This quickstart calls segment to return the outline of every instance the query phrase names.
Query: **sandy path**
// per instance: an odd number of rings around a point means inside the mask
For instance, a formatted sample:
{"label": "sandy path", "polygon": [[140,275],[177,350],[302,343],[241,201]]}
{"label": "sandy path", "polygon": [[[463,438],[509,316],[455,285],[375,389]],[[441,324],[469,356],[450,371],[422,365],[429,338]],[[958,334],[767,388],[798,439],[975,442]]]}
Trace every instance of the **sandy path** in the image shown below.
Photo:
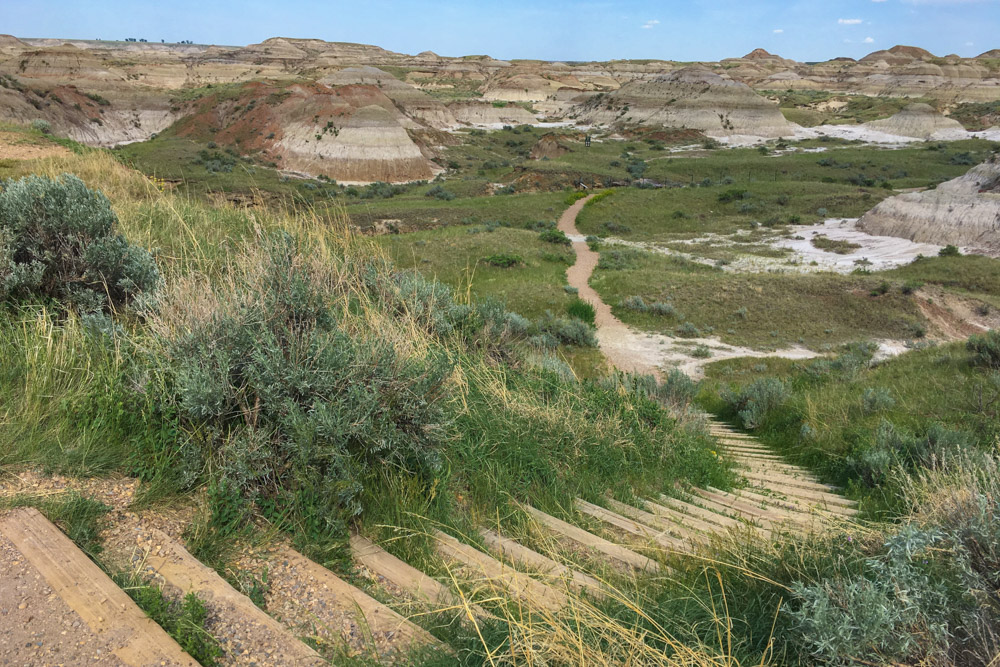
{"label": "sandy path", "polygon": [[[614,315],[610,307],[590,285],[589,281],[599,261],[599,254],[589,248],[576,227],[576,218],[593,195],[576,202],[563,213],[557,227],[573,239],[572,246],[577,256],[577,262],[567,270],[567,283],[579,290],[579,297],[595,307],[597,336],[600,348],[611,363],[620,370],[660,376],[663,367],[677,368],[697,379],[704,375],[703,369],[706,364],[725,359],[743,357],[778,357],[796,359],[814,358],[819,355],[805,348],[797,347],[771,352],[764,352],[725,344],[716,338],[676,339],[660,334],[640,332],[632,329]],[[690,351],[699,344],[710,348],[713,355],[705,360],[691,357]]]}

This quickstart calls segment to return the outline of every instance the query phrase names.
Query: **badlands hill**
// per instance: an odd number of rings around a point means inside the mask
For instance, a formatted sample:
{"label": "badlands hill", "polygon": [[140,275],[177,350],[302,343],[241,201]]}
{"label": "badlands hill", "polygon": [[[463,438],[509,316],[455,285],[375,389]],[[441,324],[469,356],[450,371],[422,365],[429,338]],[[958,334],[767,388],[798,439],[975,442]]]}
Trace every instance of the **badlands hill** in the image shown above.
{"label": "badlands hill", "polygon": [[865,125],[871,129],[892,135],[922,139],[947,139],[949,134],[965,133],[964,127],[957,121],[937,112],[929,105],[921,103],[915,103],[889,118],[870,122]]}
{"label": "badlands hill", "polygon": [[[230,148],[262,151],[286,168],[353,180],[433,174],[434,147],[449,142],[445,133],[467,126],[488,127],[571,120],[615,126],[636,125],[698,129],[718,138],[745,135],[764,138],[788,137],[794,129],[763,93],[803,90],[874,96],[923,97],[943,108],[959,103],[991,102],[1000,99],[1000,61],[991,50],[977,58],[937,57],[920,48],[902,46],[875,52],[858,61],[842,58],[815,64],[801,63],[758,49],[739,58],[690,66],[663,60],[576,63],[502,60],[486,56],[443,57],[429,50],[410,56],[370,45],[278,37],[247,46],[226,46],[19,38],[0,35],[0,119],[26,123],[39,118],[50,123],[54,132],[89,144],[105,146],[146,140],[180,122],[189,133],[193,116],[213,131]],[[210,119],[191,100],[213,97],[224,87],[251,83],[287,90],[295,101],[304,95],[323,109],[344,107],[334,124],[345,133],[312,140],[290,106],[273,105],[275,115],[247,114],[233,116],[232,105],[223,105],[218,118]],[[919,106],[886,121],[883,130],[922,138],[955,128],[954,123]],[[355,167],[354,160],[369,145],[379,157]],[[976,123],[991,125],[994,111],[989,104],[976,115]],[[258,137],[238,144],[227,142],[237,134]],[[326,104],[339,94],[347,101]],[[227,122],[244,129],[227,131]]]}
{"label": "badlands hill", "polygon": [[793,135],[793,130],[776,105],[757,94],[746,85],[723,77],[704,67],[696,66],[682,69],[649,81],[636,81],[627,84],[615,92],[591,98],[582,104],[579,111],[580,118],[586,122],[605,125],[624,124],[650,125],[698,129],[710,136],[721,137],[740,135],[774,138]]}
{"label": "badlands hill", "polygon": [[904,238],[917,242],[935,243],[939,245],[950,244],[970,249],[980,253],[1000,257],[1000,158],[995,157],[958,178],[940,185],[934,190],[916,193],[907,193],[885,200],[860,219],[857,227],[871,234]]}

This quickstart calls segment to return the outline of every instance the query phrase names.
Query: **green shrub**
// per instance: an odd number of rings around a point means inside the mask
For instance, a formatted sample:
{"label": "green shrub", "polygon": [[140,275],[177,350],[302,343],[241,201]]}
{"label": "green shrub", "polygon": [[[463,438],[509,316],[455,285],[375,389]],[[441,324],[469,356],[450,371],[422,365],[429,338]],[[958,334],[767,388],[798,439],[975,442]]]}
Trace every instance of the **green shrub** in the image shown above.
{"label": "green shrub", "polygon": [[655,302],[649,306],[649,311],[659,316],[679,318],[680,315],[672,304],[661,302]]}
{"label": "green shrub", "polygon": [[635,267],[640,256],[638,251],[630,249],[622,250],[609,250],[601,253],[597,268],[603,270],[623,270],[630,269]]}
{"label": "green shrub", "polygon": [[539,239],[542,241],[555,244],[568,246],[572,244],[570,240],[563,231],[556,229],[547,229],[539,233]]}
{"label": "green shrub", "polygon": [[593,305],[579,298],[574,298],[567,306],[567,314],[571,317],[577,319],[594,326],[596,319],[596,311]]}
{"label": "green shrub", "polygon": [[[177,329],[164,341],[164,411],[176,413],[185,431],[200,434],[194,443],[202,460],[211,461],[228,488],[258,507],[296,507],[300,519],[314,523],[314,539],[322,540],[346,518],[361,513],[362,478],[387,465],[426,478],[438,471],[443,415],[439,397],[452,365],[437,353],[402,356],[385,336],[361,336],[342,327],[323,266],[305,260],[293,239],[281,236],[266,240],[261,255],[239,280],[213,295],[214,310]],[[393,274],[361,266],[372,296],[386,311],[404,313],[433,335],[451,336],[485,328],[501,336],[507,329],[506,311],[491,303],[477,309],[452,303],[449,292],[406,273]]]}
{"label": "green shrub", "polygon": [[696,358],[703,359],[711,358],[712,354],[711,349],[705,345],[701,344],[696,346],[691,352],[691,356]]}
{"label": "green shrub", "polygon": [[43,119],[34,119],[31,123],[31,128],[43,134],[51,134],[51,124],[47,121]]}
{"label": "green shrub", "polygon": [[943,247],[939,252],[939,257],[956,257],[961,255],[960,249],[956,246],[950,244]]}
{"label": "green shrub", "polygon": [[586,237],[586,241],[588,248],[592,251],[597,252],[601,245],[601,241],[600,237],[590,235]]}
{"label": "green shrub", "polygon": [[984,334],[971,336],[966,344],[967,350],[973,353],[972,360],[974,364],[1000,369],[1000,331],[996,330],[992,330]]}
{"label": "green shrub", "polygon": [[0,183],[0,300],[22,300],[32,298],[55,298],[84,312],[107,311],[130,304],[139,294],[154,292],[160,284],[160,275],[154,259],[146,250],[130,244],[121,236],[113,232],[118,220],[105,195],[87,188],[79,178],[66,174],[56,180],[38,176]]}
{"label": "green shrub", "polygon": [[425,193],[425,197],[432,197],[444,201],[450,201],[455,199],[456,195],[450,191],[446,190],[441,184],[434,186]]}
{"label": "green shrub", "polygon": [[736,391],[729,389],[722,393],[722,399],[739,419],[743,427],[750,430],[756,429],[763,425],[768,416],[783,405],[789,396],[789,389],[782,381],[769,377],[759,379]]}
{"label": "green shrub", "polygon": [[867,415],[888,411],[895,406],[895,401],[888,389],[882,388],[866,388],[862,396],[862,406],[863,412]]}
{"label": "green shrub", "polygon": [[516,266],[524,265],[524,260],[520,255],[511,253],[500,253],[484,257],[482,261],[492,266],[503,268],[510,268]]}
{"label": "green shrub", "polygon": [[696,326],[690,322],[683,322],[676,330],[676,335],[686,338],[695,338],[701,335],[701,331]]}
{"label": "green shrub", "polygon": [[649,307],[641,296],[634,295],[625,298],[622,302],[622,307],[637,312],[648,312]]}
{"label": "green shrub", "polygon": [[594,329],[585,322],[579,319],[575,319],[556,317],[549,311],[536,322],[535,326],[539,334],[547,334],[560,343],[589,347],[597,347],[597,341]]}

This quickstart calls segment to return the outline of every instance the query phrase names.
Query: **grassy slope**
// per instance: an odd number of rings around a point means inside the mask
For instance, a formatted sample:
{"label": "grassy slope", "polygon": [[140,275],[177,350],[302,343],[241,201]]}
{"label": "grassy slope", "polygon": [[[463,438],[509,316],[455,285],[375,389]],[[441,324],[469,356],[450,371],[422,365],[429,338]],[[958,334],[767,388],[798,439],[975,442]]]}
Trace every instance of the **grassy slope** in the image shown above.
{"label": "grassy slope", "polygon": [[[412,268],[453,287],[461,294],[469,294],[475,301],[490,297],[504,301],[512,309],[528,317],[537,317],[547,310],[562,314],[570,298],[564,290],[566,268],[574,261],[572,250],[568,247],[540,241],[538,232],[503,227],[490,231],[481,226],[459,226],[438,230],[380,237],[377,242],[385,247],[397,265],[403,268]],[[525,259],[522,265],[509,268],[501,268],[490,265],[483,259],[498,253],[514,253]]]}
{"label": "grassy slope", "polygon": [[[683,155],[650,162],[647,176],[651,179],[697,185],[708,179],[709,187],[655,190],[627,190],[584,210],[577,225],[585,233],[647,241],[663,241],[695,237],[708,232],[725,233],[750,228],[752,222],[788,224],[790,216],[800,216],[802,224],[812,224],[822,217],[817,211],[825,208],[829,217],[858,217],[892,192],[879,187],[860,187],[848,181],[862,174],[880,183],[887,180],[893,188],[923,187],[956,177],[968,171],[968,165],[951,164],[955,154],[971,151],[976,158],[984,157],[992,144],[975,140],[948,144],[945,150],[929,150],[925,147],[894,150],[831,144],[827,152],[769,156],[750,149],[707,151],[692,157]],[[732,190],[749,193],[746,198],[722,203],[718,196]],[[632,233],[611,232],[604,226],[608,221],[632,228]]]}
{"label": "grassy slope", "polygon": [[[780,347],[799,342],[820,350],[826,344],[883,337],[894,338],[912,338],[915,325],[920,319],[916,305],[896,287],[883,296],[874,297],[869,293],[884,280],[876,276],[844,276],[833,274],[792,275],[776,274],[730,274],[717,269],[653,253],[640,253],[625,270],[598,269],[591,283],[624,321],[647,330],[672,333],[685,320],[704,332],[720,336],[724,342],[757,347]],[[621,306],[623,299],[634,295],[642,296],[646,303],[668,302],[674,305],[681,317],[668,317],[634,312]]]}

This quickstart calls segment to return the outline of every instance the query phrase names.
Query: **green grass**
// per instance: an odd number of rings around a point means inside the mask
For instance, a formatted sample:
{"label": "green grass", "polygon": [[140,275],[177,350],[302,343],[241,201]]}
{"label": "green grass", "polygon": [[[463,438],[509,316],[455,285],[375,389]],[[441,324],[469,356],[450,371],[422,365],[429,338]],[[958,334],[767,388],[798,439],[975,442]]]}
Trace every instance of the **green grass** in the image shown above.
{"label": "green grass", "polygon": [[[936,106],[935,100],[925,98],[887,97],[873,97],[861,95],[841,95],[825,91],[789,91],[784,92],[776,91],[759,91],[763,95],[777,99],[782,112],[788,120],[809,127],[827,124],[858,124],[889,117],[897,113],[910,104],[921,102]],[[847,102],[846,106],[839,109],[820,110],[810,106],[828,101]]]}
{"label": "green grass", "polygon": [[[873,367],[845,371],[829,370],[824,363],[766,359],[725,360],[707,367],[708,382],[703,392],[703,402],[716,413],[733,418],[717,394],[728,385],[746,385],[760,377],[776,377],[785,381],[792,391],[786,404],[766,421],[756,435],[795,461],[817,471],[827,480],[848,487],[873,513],[899,512],[901,477],[870,487],[850,464],[848,458],[869,448],[881,424],[888,422],[901,431],[921,435],[936,424],[967,433],[982,447],[991,448],[1000,431],[997,408],[1000,397],[1000,378],[988,369],[970,363],[971,356],[962,342],[909,352]],[[882,390],[891,398],[878,409],[867,408],[863,399],[866,390]]]}
{"label": "green grass", "polygon": [[[898,288],[881,297],[871,297],[870,292],[884,280],[876,276],[824,274],[733,274],[685,260],[649,252],[639,253],[621,270],[597,269],[591,283],[622,320],[643,330],[672,333],[685,321],[703,333],[719,336],[725,343],[771,349],[799,343],[820,351],[824,345],[873,338],[907,339],[914,336],[914,327],[921,319],[916,304]],[[619,306],[624,299],[635,294],[647,302],[671,302],[683,319],[636,312]],[[610,251],[605,248],[602,258]]]}
{"label": "green grass", "polygon": [[[384,246],[398,267],[415,269],[452,287],[459,294],[480,301],[486,298],[499,298],[513,310],[527,317],[537,317],[547,310],[562,314],[571,298],[564,290],[566,269],[576,260],[571,249],[543,242],[534,231],[502,227],[489,231],[482,225],[448,227],[443,229],[379,237],[377,242]],[[520,256],[525,262],[521,265],[505,268],[490,265],[483,259],[500,252],[509,252]]]}

